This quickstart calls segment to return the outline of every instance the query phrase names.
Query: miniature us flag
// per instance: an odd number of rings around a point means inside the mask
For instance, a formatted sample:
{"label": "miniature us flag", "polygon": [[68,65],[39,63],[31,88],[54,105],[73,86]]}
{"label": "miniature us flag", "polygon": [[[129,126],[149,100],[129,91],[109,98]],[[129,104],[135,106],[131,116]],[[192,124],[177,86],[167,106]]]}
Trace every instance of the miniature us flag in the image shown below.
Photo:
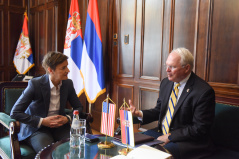
{"label": "miniature us flag", "polygon": [[107,102],[103,102],[102,110],[101,125],[101,133],[112,137],[114,136],[114,129],[115,117],[116,105],[111,103],[110,104],[109,102],[107,107]]}

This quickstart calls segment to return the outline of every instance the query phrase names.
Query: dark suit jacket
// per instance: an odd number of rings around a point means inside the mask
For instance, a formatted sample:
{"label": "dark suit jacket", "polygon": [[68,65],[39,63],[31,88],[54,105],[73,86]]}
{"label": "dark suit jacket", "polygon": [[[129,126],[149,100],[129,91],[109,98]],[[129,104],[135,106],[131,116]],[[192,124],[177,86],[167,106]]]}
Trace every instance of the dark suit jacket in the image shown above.
{"label": "dark suit jacket", "polygon": [[[13,107],[11,111],[11,118],[15,119],[21,122],[20,129],[20,131],[18,135],[19,141],[23,140],[30,136],[33,133],[39,129],[37,127],[40,120],[40,118],[44,118],[47,117],[49,108],[50,98],[50,90],[49,75],[43,75],[43,76],[35,78],[34,78],[28,82],[28,85]],[[62,85],[60,89],[60,106],[59,115],[61,115],[65,116],[65,107],[68,100],[74,109],[78,109],[81,113],[82,111],[82,106],[75,92],[72,81],[68,79],[69,80],[66,80],[62,81]]]}
{"label": "dark suit jacket", "polygon": [[[180,153],[183,159],[186,158],[199,158],[209,154],[213,149],[213,145],[210,138],[209,134],[210,128],[213,122],[215,111],[215,95],[214,91],[207,83],[192,72],[190,77],[187,82],[181,95],[176,106],[170,127],[172,142],[175,142],[179,145]],[[161,81],[160,87],[159,98],[158,98],[156,107],[152,109],[148,110],[143,110],[143,125],[157,120],[159,121],[159,129],[162,133],[161,126],[168,108],[168,103],[169,99],[173,86],[173,82],[168,80],[168,77]]]}

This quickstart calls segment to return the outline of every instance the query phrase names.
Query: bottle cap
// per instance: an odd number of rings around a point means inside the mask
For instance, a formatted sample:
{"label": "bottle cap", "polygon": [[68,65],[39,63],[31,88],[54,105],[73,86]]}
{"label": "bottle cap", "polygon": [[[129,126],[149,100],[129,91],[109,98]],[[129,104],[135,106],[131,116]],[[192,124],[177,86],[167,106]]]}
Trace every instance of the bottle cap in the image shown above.
{"label": "bottle cap", "polygon": [[75,115],[79,115],[79,111],[78,110],[74,110],[73,113]]}

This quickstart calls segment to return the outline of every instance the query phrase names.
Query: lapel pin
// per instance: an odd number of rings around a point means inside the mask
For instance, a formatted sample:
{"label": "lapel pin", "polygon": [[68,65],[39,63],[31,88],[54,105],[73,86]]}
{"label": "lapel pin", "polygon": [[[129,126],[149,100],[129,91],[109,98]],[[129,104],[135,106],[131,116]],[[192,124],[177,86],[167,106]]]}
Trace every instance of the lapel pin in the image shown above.
{"label": "lapel pin", "polygon": [[189,91],[189,89],[187,89],[187,94]]}

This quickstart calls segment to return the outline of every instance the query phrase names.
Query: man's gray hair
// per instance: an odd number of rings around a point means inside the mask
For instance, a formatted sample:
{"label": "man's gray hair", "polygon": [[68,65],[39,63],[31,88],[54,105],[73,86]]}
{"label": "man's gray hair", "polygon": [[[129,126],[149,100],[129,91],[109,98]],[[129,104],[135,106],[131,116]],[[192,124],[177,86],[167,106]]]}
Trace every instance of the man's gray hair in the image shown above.
{"label": "man's gray hair", "polygon": [[192,54],[188,49],[184,48],[176,48],[178,49],[174,49],[171,53],[173,52],[177,52],[179,54],[181,58],[181,62],[180,62],[182,66],[184,66],[188,64],[191,66],[191,70],[193,70],[194,64],[194,58]]}

